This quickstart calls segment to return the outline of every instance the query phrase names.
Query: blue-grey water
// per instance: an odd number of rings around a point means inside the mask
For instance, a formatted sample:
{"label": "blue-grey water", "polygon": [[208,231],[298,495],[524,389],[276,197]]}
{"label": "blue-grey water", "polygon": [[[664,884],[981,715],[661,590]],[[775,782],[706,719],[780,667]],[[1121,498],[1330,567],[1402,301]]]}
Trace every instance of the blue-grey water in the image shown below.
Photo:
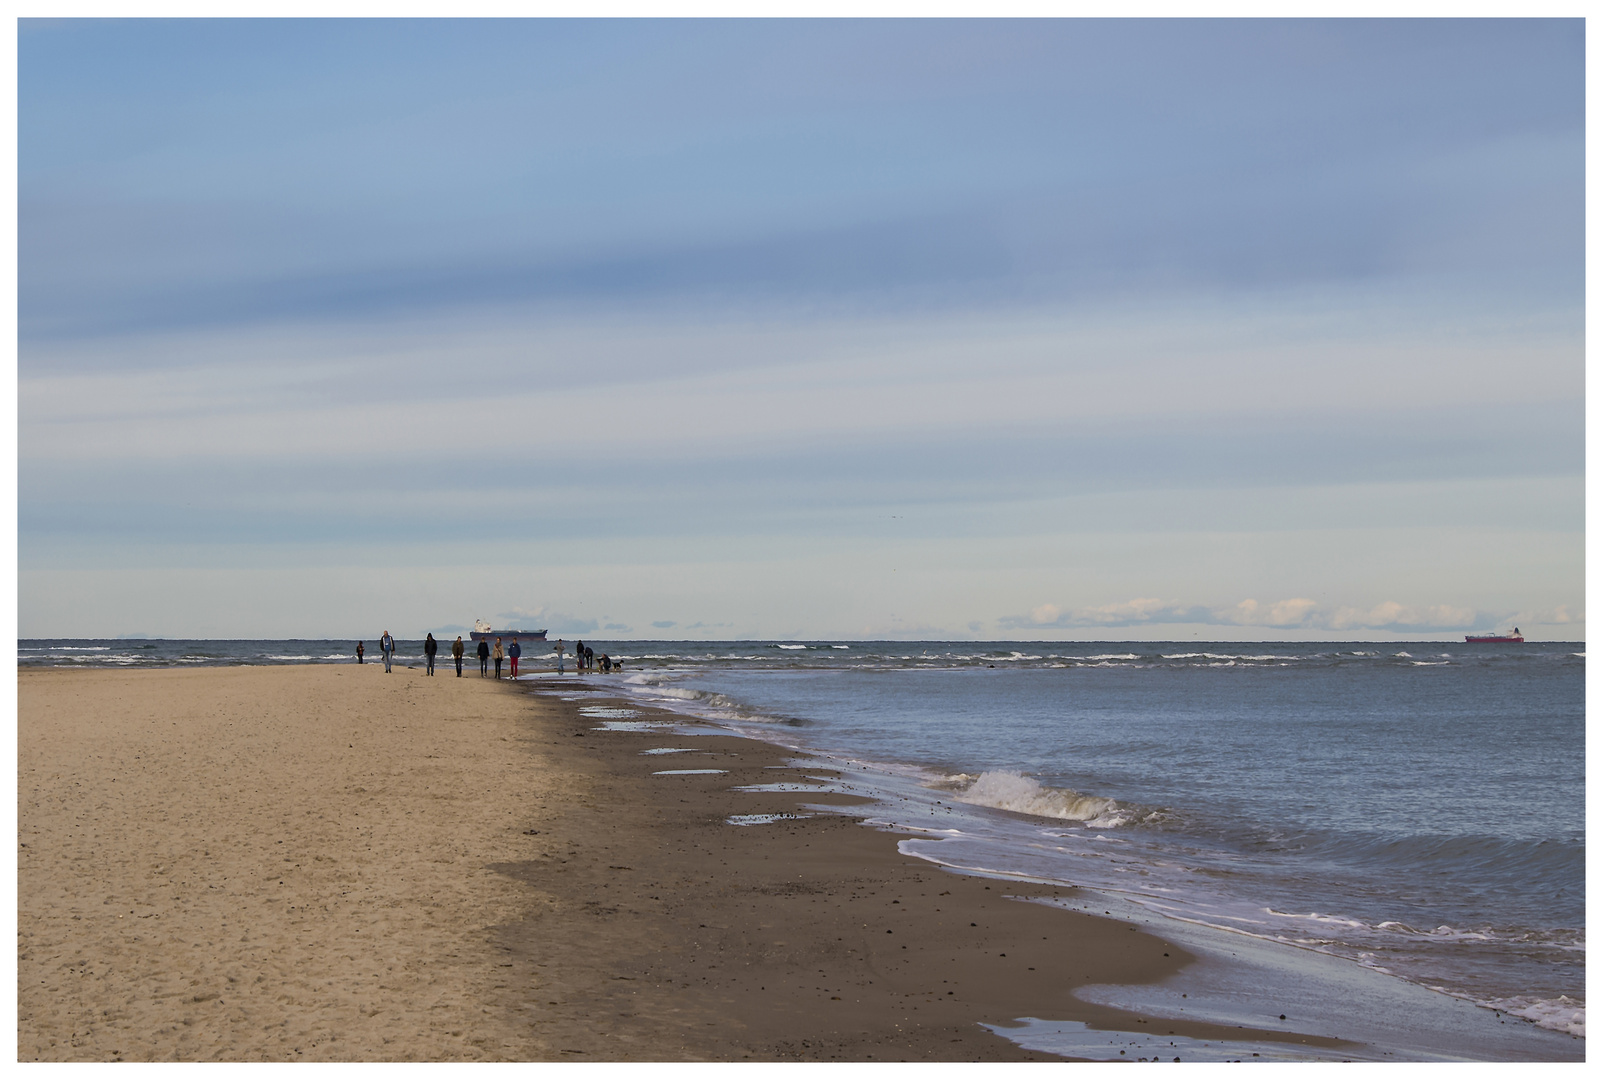
{"label": "blue-grey water", "polygon": [[[1115,894],[1152,913],[1327,953],[1573,1034],[1584,1034],[1584,645],[1154,643],[590,642],[625,663],[619,673],[567,677],[603,681],[625,694],[862,766],[903,792],[885,820],[919,830],[902,849],[949,866],[1050,879]],[[18,663],[118,667],[351,661],[350,641],[22,641]],[[550,653],[530,647],[524,664],[538,675],[551,670]],[[402,662],[420,663],[420,642],[401,642]]]}

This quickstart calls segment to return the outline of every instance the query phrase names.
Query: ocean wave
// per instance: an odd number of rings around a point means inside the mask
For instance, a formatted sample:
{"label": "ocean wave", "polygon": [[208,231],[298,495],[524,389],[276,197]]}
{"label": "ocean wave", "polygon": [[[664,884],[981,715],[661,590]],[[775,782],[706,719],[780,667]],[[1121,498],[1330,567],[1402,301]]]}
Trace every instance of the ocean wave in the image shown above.
{"label": "ocean wave", "polygon": [[1086,828],[1115,828],[1150,818],[1153,811],[1121,803],[1108,797],[1083,794],[1067,788],[1054,788],[1043,785],[1036,779],[1012,771],[986,771],[976,776],[961,773],[946,777],[937,785],[953,790],[957,801],[1041,817],[1081,822]]}
{"label": "ocean wave", "polygon": [[1485,1003],[1506,1012],[1533,1021],[1537,1026],[1584,1038],[1586,1034],[1586,1014],[1585,1005],[1561,994],[1556,999],[1538,999],[1514,998]]}

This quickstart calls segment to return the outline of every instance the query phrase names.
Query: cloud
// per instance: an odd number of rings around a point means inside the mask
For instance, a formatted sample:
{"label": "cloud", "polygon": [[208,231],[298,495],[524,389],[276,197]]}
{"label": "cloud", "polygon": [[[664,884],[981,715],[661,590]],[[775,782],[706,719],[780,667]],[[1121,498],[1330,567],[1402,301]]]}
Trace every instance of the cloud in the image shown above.
{"label": "cloud", "polygon": [[569,635],[595,632],[602,628],[598,620],[548,610],[542,606],[534,609],[516,608],[496,614],[496,620],[502,624],[536,623],[536,626],[518,628],[547,629],[551,635]]}
{"label": "cloud", "polygon": [[1265,605],[1253,599],[1247,599],[1224,612],[1215,613],[1217,620],[1246,625],[1284,627],[1306,625],[1318,606],[1316,601],[1305,598],[1293,598]]}
{"label": "cloud", "polygon": [[[1475,609],[1449,605],[1409,606],[1388,599],[1367,609],[1344,606],[1332,610],[1307,597],[1294,597],[1266,603],[1250,598],[1232,604],[1213,608],[1170,600],[1146,598],[1067,610],[1051,603],[1040,604],[1024,615],[1008,615],[997,619],[1000,626],[1013,629],[1065,629],[1103,627],[1112,628],[1172,624],[1259,627],[1281,630],[1390,630],[1418,632],[1467,630],[1483,623],[1508,622],[1506,618],[1489,617]],[[1525,621],[1535,625],[1584,620],[1582,616],[1571,616],[1566,606],[1548,612],[1532,613]]]}
{"label": "cloud", "polygon": [[1353,628],[1376,629],[1395,629],[1416,631],[1473,629],[1481,620],[1476,609],[1446,605],[1411,607],[1389,600],[1363,611],[1349,607],[1338,608],[1327,620],[1329,628],[1339,630]]}
{"label": "cloud", "polygon": [[1050,602],[1034,607],[1027,615],[1009,615],[998,618],[998,625],[1005,629],[1103,627],[1122,627],[1148,624],[1187,623],[1215,621],[1212,613],[1203,608],[1185,606],[1173,601],[1166,601],[1154,598],[1137,598],[1133,600],[1099,606],[1065,610]]}
{"label": "cloud", "polygon": [[632,632],[632,627],[625,624],[614,622],[610,622],[601,628],[605,630],[623,632],[625,633]]}
{"label": "cloud", "polygon": [[1520,625],[1585,625],[1585,611],[1572,611],[1568,605],[1560,605],[1554,608],[1520,611],[1502,622],[1511,621]]}
{"label": "cloud", "polygon": [[665,629],[675,627],[677,623],[671,620],[660,620],[651,622],[651,626],[658,629]]}

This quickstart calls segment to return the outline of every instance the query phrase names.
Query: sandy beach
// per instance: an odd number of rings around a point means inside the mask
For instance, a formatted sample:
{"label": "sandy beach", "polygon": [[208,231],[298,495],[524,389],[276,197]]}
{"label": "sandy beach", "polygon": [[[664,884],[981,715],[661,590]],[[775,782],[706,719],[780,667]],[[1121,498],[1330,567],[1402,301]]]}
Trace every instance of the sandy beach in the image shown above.
{"label": "sandy beach", "polygon": [[[643,755],[666,744],[660,734],[599,731],[574,705],[506,683],[369,664],[140,671],[19,671],[19,1060],[152,1060],[1047,1060],[981,1028],[1026,1016],[1088,1022],[1110,1030],[1335,1045],[1327,1039],[1147,1018],[1081,1003],[1071,993],[1085,983],[1146,983],[1178,969],[1189,959],[1180,947],[1127,924],[1021,901],[1069,891],[959,876],[897,853],[896,837],[844,816],[817,816],[738,828],[728,815],[795,811],[797,794],[731,790],[786,777],[796,755],[764,743],[712,734],[671,742],[691,753]],[[722,772],[656,775],[672,768]]]}

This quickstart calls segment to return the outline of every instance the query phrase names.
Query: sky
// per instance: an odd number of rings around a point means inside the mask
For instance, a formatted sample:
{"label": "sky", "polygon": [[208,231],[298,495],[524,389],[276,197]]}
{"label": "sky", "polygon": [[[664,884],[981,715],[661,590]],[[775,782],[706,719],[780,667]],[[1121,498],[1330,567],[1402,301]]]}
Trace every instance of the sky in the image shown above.
{"label": "sky", "polygon": [[511,20],[21,20],[18,36],[18,615],[20,636],[357,637],[459,632],[475,621],[605,639],[1417,640],[1519,626],[1533,639],[1584,639],[1584,31],[1582,21],[1066,20]]}

